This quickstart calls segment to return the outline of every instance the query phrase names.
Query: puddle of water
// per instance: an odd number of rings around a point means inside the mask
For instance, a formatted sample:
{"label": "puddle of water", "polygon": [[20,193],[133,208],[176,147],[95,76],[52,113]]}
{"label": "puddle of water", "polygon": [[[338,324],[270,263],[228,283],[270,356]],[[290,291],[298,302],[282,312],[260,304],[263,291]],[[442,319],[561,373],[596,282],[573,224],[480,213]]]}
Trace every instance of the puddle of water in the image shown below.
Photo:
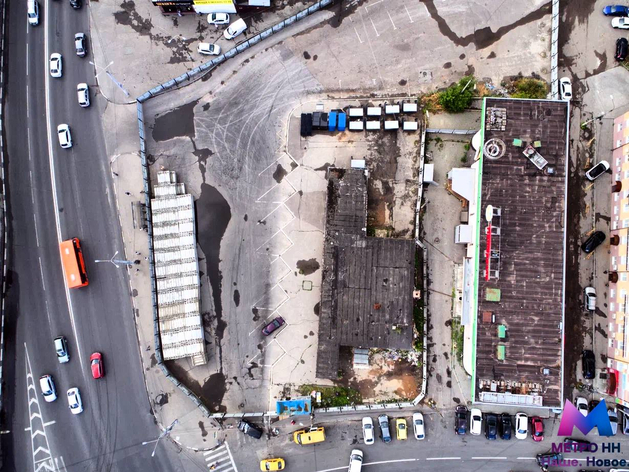
{"label": "puddle of water", "polygon": [[155,121],[152,133],[153,139],[158,142],[185,136],[192,138],[195,136],[194,117],[194,107],[198,104],[198,100],[181,106],[161,115],[157,115]]}

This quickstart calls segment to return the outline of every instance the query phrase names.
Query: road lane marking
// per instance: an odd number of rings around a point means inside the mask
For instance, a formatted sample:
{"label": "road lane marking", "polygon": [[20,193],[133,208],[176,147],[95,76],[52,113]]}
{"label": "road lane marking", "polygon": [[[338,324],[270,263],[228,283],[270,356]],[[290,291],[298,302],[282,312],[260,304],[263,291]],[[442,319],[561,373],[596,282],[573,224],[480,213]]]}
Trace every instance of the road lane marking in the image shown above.
{"label": "road lane marking", "polygon": [[40,470],[55,471],[55,466],[50,452],[50,448],[45,430],[45,424],[42,417],[36,390],[30,360],[26,343],[24,343],[26,361],[25,365],[28,403],[32,454],[33,466],[36,472]]}
{"label": "road lane marking", "polygon": [[412,18],[410,13],[407,8],[406,5],[404,7],[408,15],[410,22],[411,23],[413,23],[414,22]]}
{"label": "road lane marking", "polygon": [[475,460],[505,460],[508,458],[506,457],[493,457],[473,456],[472,459]]}
{"label": "road lane marking", "polygon": [[381,36],[380,35],[377,30],[373,21],[371,18],[369,18],[370,20],[377,37]]}
{"label": "road lane marking", "polygon": [[[50,86],[51,76],[46,72],[45,89],[46,115],[49,164],[50,168],[52,191],[53,203],[58,244],[62,241],[60,224],[59,207],[56,184],[55,164],[53,155],[52,144],[52,129],[50,99]],[[79,339],[67,281],[65,277],[61,277],[63,281],[66,295],[66,299],[72,328],[80,364],[83,372],[86,371]],[[49,43],[48,39],[49,25],[48,21],[49,15],[44,15],[45,37],[44,45],[45,47],[45,60],[48,61],[49,53]],[[49,11],[50,0],[46,0],[46,6],[45,11]],[[62,271],[62,266],[57,268]],[[48,68],[48,64],[46,64],[46,71]]]}
{"label": "road lane marking", "polygon": [[357,30],[355,26],[354,29],[358,38],[359,42],[362,44],[363,42],[359,35],[358,31]]}
{"label": "road lane marking", "polygon": [[390,14],[388,10],[387,9],[387,13],[391,22],[393,26],[393,29],[396,30],[397,28],[394,23]]}
{"label": "road lane marking", "polygon": [[44,427],[47,427],[55,424],[56,422],[55,420],[51,420],[51,421],[44,423]]}
{"label": "road lane marking", "polygon": [[517,457],[517,460],[534,460],[537,458],[533,457]]}
{"label": "road lane marking", "polygon": [[426,461],[430,461],[445,460],[461,460],[461,457],[436,457],[434,458],[426,458]]}

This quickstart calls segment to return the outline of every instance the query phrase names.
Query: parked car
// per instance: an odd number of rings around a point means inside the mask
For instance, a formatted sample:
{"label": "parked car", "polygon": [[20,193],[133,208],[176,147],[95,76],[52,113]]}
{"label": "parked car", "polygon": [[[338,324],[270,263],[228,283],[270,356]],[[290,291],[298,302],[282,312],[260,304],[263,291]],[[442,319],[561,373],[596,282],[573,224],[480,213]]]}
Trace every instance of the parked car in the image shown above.
{"label": "parked car", "polygon": [[41,391],[45,401],[48,402],[54,402],[57,398],[57,394],[53,377],[49,374],[45,374],[40,377],[39,382]]}
{"label": "parked car", "polygon": [[50,57],[49,65],[50,75],[54,78],[62,78],[62,55],[58,53],[52,53]]}
{"label": "parked car", "polygon": [[67,395],[68,405],[71,412],[75,415],[79,414],[83,412],[83,408],[82,401],[79,389],[76,386],[67,390]]}
{"label": "parked car", "polygon": [[94,352],[90,357],[90,366],[92,375],[94,379],[98,379],[104,377],[104,367],[103,365],[102,354],[98,352]]}
{"label": "parked car", "polygon": [[421,440],[425,439],[425,430],[424,419],[423,414],[419,412],[414,412],[412,419],[413,425],[414,435],[417,440]]}
{"label": "parked car", "polygon": [[351,452],[350,457],[348,472],[360,472],[362,468],[363,458],[363,454],[361,450],[357,449],[353,449]]}
{"label": "parked car", "polygon": [[364,443],[366,445],[370,445],[374,444],[375,434],[373,422],[371,417],[364,417],[362,420],[362,424]]}
{"label": "parked car", "polygon": [[405,418],[398,418],[395,420],[396,430],[396,436],[398,440],[406,440],[407,438],[407,423]]}
{"label": "parked car", "polygon": [[585,379],[593,379],[595,375],[595,358],[594,353],[590,350],[582,350],[582,374]]}
{"label": "parked car", "polygon": [[625,17],[629,16],[629,7],[617,5],[610,5],[612,6],[607,6],[603,8],[603,11],[604,15],[609,16],[614,16]]}
{"label": "parked car", "polygon": [[472,408],[470,413],[471,417],[470,422],[470,431],[472,435],[480,435],[482,430],[482,414],[481,410],[476,408]]}
{"label": "parked car", "polygon": [[285,462],[283,458],[272,458],[270,459],[265,459],[260,462],[260,471],[280,471],[285,470]]}
{"label": "parked car", "polygon": [[230,20],[230,15],[227,13],[209,13],[207,19],[208,23],[215,26],[224,25],[225,25],[229,24]]}
{"label": "parked car", "polygon": [[59,363],[66,363],[70,360],[66,338],[63,336],[57,336],[53,341],[57,357]]}
{"label": "parked car", "polygon": [[516,433],[515,434],[517,439],[526,439],[528,435],[528,416],[524,413],[517,413],[515,417],[515,429]]}
{"label": "parked car", "polygon": [[611,426],[612,431],[612,435],[616,436],[618,429],[618,416],[616,408],[609,408],[608,410],[608,414]]}
{"label": "parked car", "polygon": [[591,399],[588,405],[589,409],[589,412],[592,412],[600,402],[600,400],[596,399]]}
{"label": "parked car", "polygon": [[247,25],[243,19],[238,19],[229,26],[224,32],[224,38],[229,40],[233,39],[243,33],[247,29]]}
{"label": "parked car", "polygon": [[595,180],[610,169],[610,164],[606,160],[602,160],[597,164],[586,172],[586,177],[591,181]]}
{"label": "parked car", "polygon": [[555,464],[563,459],[563,454],[550,452],[545,453],[537,454],[536,459],[538,465],[543,468],[546,468]]}
{"label": "parked car", "polygon": [[500,415],[501,435],[502,440],[510,440],[512,435],[512,422],[511,417],[508,413],[504,413]]}
{"label": "parked car", "polygon": [[82,0],[69,0],[70,3],[73,9],[80,9],[82,5]]}
{"label": "parked car", "polygon": [[60,124],[57,128],[58,138],[60,146],[64,149],[72,148],[72,141],[70,129],[67,124]]}
{"label": "parked car", "polygon": [[391,441],[391,436],[389,428],[389,421],[387,415],[380,415],[378,418],[378,422],[380,427],[381,433],[381,439],[386,443],[392,442]]}
{"label": "parked car", "polygon": [[485,437],[489,440],[496,440],[498,435],[498,420],[497,415],[491,413],[485,414]]}
{"label": "parked car", "polygon": [[86,55],[86,43],[85,34],[83,33],[76,33],[74,37],[75,47],[76,52],[77,56],[81,57],[85,57]]}
{"label": "parked car", "polygon": [[247,435],[256,439],[260,439],[262,435],[263,431],[259,428],[253,424],[245,420],[241,420],[238,425],[238,429]]}
{"label": "parked car", "polygon": [[606,238],[605,234],[601,231],[596,231],[581,245],[581,249],[587,254],[592,252],[600,245],[604,242]]}
{"label": "parked car", "polygon": [[208,43],[199,43],[197,47],[198,54],[199,53],[205,55],[220,55],[221,51],[221,49],[219,45]]}
{"label": "parked car", "polygon": [[460,405],[456,407],[455,416],[455,433],[459,435],[465,435],[467,431],[467,418],[468,410],[464,405]]}
{"label": "parked car", "polygon": [[285,320],[281,317],[277,317],[264,327],[262,331],[263,335],[267,336],[271,334],[285,324]]}
{"label": "parked car", "polygon": [[629,41],[625,38],[618,38],[616,42],[616,48],[615,59],[621,62],[625,60],[627,56],[629,49]]}
{"label": "parked car", "polygon": [[544,427],[542,418],[536,416],[531,418],[532,437],[534,441],[539,442],[543,441],[544,437]]}
{"label": "parked car", "polygon": [[587,416],[588,412],[588,404],[586,398],[582,397],[577,397],[575,402],[577,410],[581,412],[583,416]]}
{"label": "parked car", "polygon": [[587,287],[584,289],[585,301],[585,305],[589,311],[595,311],[596,307],[596,292],[594,288],[592,287]]}
{"label": "parked car", "polygon": [[572,97],[572,88],[571,79],[567,77],[563,77],[559,79],[559,83],[560,93],[561,100],[567,101],[571,101]]}
{"label": "parked car", "polygon": [[583,439],[571,438],[565,438],[563,442],[564,444],[564,453],[569,451],[574,452],[582,452],[589,451],[589,449],[591,442]]}
{"label": "parked car", "polygon": [[625,17],[616,17],[618,18],[614,18],[611,20],[611,24],[613,28],[622,29],[629,29],[629,18]]}

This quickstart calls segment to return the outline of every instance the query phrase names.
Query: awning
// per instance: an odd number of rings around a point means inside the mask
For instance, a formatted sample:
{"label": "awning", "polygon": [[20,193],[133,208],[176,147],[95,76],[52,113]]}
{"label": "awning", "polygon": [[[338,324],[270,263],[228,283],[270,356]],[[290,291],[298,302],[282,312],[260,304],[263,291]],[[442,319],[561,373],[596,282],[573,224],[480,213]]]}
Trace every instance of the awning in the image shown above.
{"label": "awning", "polygon": [[611,368],[607,368],[608,376],[607,394],[612,396],[616,395],[618,386],[618,380],[619,374],[618,370]]}
{"label": "awning", "polygon": [[194,7],[195,11],[199,14],[220,13],[236,13],[236,9],[233,0],[194,0]]}

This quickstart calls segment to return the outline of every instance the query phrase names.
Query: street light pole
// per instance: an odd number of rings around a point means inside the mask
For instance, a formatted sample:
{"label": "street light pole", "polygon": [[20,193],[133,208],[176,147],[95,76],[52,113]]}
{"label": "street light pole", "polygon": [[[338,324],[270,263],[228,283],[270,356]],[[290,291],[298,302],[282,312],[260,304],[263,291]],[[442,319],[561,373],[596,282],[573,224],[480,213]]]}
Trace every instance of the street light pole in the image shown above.
{"label": "street light pole", "polygon": [[164,429],[158,438],[154,440],[142,442],[142,445],[146,445],[151,443],[155,443],[154,449],[153,450],[151,454],[151,458],[155,456],[156,450],[160,440],[169,434],[177,423],[178,423],[178,419],[175,419],[171,424],[171,425]]}
{"label": "street light pole", "polygon": [[[113,64],[113,61],[108,64],[104,69],[93,62],[91,61],[88,63],[92,65],[97,69],[102,69],[114,84],[128,97],[130,96],[130,93],[126,90],[121,82],[120,82],[106,69]],[[96,76],[97,77],[100,73],[97,73]]]}
{"label": "street light pole", "polygon": [[133,261],[125,260],[121,260],[115,259],[115,258],[119,251],[115,251],[117,252],[112,256],[112,258],[108,260],[96,260],[93,262],[98,263],[103,263],[103,262],[107,263],[107,262],[111,263],[117,268],[119,268],[119,264],[130,266],[135,264],[135,262]]}

